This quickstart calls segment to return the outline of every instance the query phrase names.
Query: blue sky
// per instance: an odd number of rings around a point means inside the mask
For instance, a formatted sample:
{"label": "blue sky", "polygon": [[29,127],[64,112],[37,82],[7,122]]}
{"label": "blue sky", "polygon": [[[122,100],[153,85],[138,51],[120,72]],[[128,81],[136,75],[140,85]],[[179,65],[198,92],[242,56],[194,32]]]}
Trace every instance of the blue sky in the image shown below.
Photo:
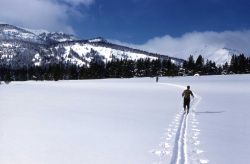
{"label": "blue sky", "polygon": [[81,20],[73,19],[72,23],[73,28],[80,37],[87,38],[98,36],[102,36],[106,38],[114,39],[126,42],[139,44],[144,42],[151,38],[158,36],[162,36],[167,34],[176,37],[180,36],[188,32],[199,31],[212,31],[221,32],[227,30],[245,30],[250,28],[250,1],[244,0],[167,0],[95,0],[90,6],[86,7],[82,5],[78,7],[78,10],[86,14],[86,18]]}
{"label": "blue sky", "polygon": [[136,48],[168,55],[185,58],[193,52],[199,50],[207,49],[209,53],[221,48],[230,48],[246,53],[250,56],[250,0],[1,0],[0,11],[0,22],[2,22],[32,29],[44,29],[50,31],[61,31],[75,34],[80,39],[88,39],[96,37],[103,37],[112,42],[117,43]]}
{"label": "blue sky", "polygon": [[202,32],[207,31],[223,32],[228,30],[233,31],[246,30],[250,29],[250,0],[10,0],[1,0],[0,13],[0,21],[29,28],[42,29],[46,29],[50,31],[64,31],[74,33],[78,36],[83,39],[91,38],[99,36],[110,39],[125,42],[137,44],[142,44],[152,38],[167,35],[174,37],[179,37],[186,33],[196,31]]}

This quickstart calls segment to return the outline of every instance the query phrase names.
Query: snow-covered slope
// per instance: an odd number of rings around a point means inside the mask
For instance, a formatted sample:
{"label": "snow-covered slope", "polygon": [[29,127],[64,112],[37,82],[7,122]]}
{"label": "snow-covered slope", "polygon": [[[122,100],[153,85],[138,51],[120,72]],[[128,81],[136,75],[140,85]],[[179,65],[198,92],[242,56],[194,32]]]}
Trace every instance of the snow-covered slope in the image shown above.
{"label": "snow-covered slope", "polygon": [[209,56],[208,55],[208,59],[213,61],[218,65],[222,65],[226,63],[226,62],[230,64],[232,56],[235,55],[240,55],[241,53],[239,51],[226,48],[221,48],[223,49],[219,49],[214,52],[214,53]]}
{"label": "snow-covered slope", "polygon": [[[250,88],[249,83],[250,75],[230,75],[228,76],[208,76],[194,77],[160,78],[159,83],[155,83],[155,79],[149,78],[95,80],[48,82],[36,82],[32,81],[24,82],[13,82],[8,85],[0,85],[1,108],[0,113],[0,164],[25,164],[29,163],[42,164],[66,164],[70,163],[79,164],[85,163],[90,164],[150,164],[154,163],[163,164],[232,164],[250,164],[250,114],[249,110],[250,102]],[[188,116],[183,115],[181,94],[186,85],[190,85],[192,90],[195,94],[195,98],[191,103],[191,110]]]}
{"label": "snow-covered slope", "polygon": [[45,30],[34,30],[26,29],[22,28],[7,24],[0,24],[0,40],[12,40],[16,41],[16,40],[29,42],[34,43],[47,44],[61,42],[68,41],[72,41],[78,39],[74,36],[69,34],[67,34],[60,32],[52,32],[52,33]]}
{"label": "snow-covered slope", "polygon": [[201,55],[206,59],[213,61],[218,65],[222,65],[226,63],[230,63],[231,59],[233,55],[239,55],[243,53],[240,51],[228,48],[210,48],[207,46],[203,47],[203,48],[191,51],[190,55],[191,54],[196,58],[199,56],[197,55]]}
{"label": "snow-covered slope", "polygon": [[[249,83],[250,75],[230,75],[226,76],[215,76],[193,77],[167,78],[162,80],[162,85],[171,84],[177,88],[181,86],[185,87],[186,85],[190,85],[192,91],[196,93],[196,97],[192,103],[192,107],[190,115],[186,118],[187,121],[185,133],[180,132],[180,148],[176,151],[180,156],[177,155],[178,159],[185,159],[185,163],[198,164],[204,164],[209,163],[214,164],[226,164],[237,163],[241,164],[250,163],[250,155],[249,157],[250,149],[250,119],[249,121],[250,114],[249,110],[250,100],[250,88]],[[180,87],[179,92],[181,93],[183,89]],[[171,143],[166,140],[165,143]],[[185,153],[183,155],[182,151],[183,149]]]}
{"label": "snow-covered slope", "polygon": [[62,32],[50,32],[46,30],[41,29],[41,30],[28,29],[26,28],[24,29],[33,33],[46,42],[53,43],[57,42],[61,42],[77,40],[77,37],[71,34],[67,34]]}
{"label": "snow-covered slope", "polygon": [[67,34],[60,32],[56,32],[48,33],[42,32],[44,33],[40,33],[38,36],[44,40],[48,42],[61,42],[70,41],[77,40],[77,38],[73,35]]}
{"label": "snow-covered slope", "polygon": [[66,62],[80,66],[88,66],[89,62],[94,59],[101,60],[105,62],[114,59],[129,59],[136,60],[142,58],[146,58],[155,59],[159,58],[164,59],[171,59],[172,63],[180,64],[184,61],[182,59],[174,58],[163,55],[148,52],[123,46],[115,44],[110,43],[101,37],[88,40],[78,40],[75,36],[68,34],[57,32],[52,33],[42,30],[32,30],[24,29],[10,25],[2,24],[0,27],[0,64],[5,64],[20,67],[24,65],[42,65],[48,63]]}
{"label": "snow-covered slope", "polygon": [[[0,94],[1,98],[0,104],[1,108],[0,113],[0,142],[1,146],[0,150],[0,164],[25,164],[29,163],[42,164],[67,164],[71,163],[78,164],[151,164],[159,158],[150,152],[152,149],[158,146],[160,137],[162,137],[166,124],[170,123],[174,114],[176,113],[176,105],[178,102],[179,93],[175,89],[157,85],[148,79],[145,81],[128,80],[105,80],[50,82],[14,82],[7,85],[0,85],[1,90]],[[172,104],[166,105],[166,100],[172,101]]]}
{"label": "snow-covered slope", "polygon": [[131,51],[127,51],[118,49],[110,48],[112,47],[106,47],[98,44],[96,44],[100,42],[96,41],[90,41],[92,42],[82,43],[76,43],[68,44],[63,46],[63,48],[61,44],[58,45],[53,48],[54,50],[55,48],[57,53],[58,51],[62,52],[60,57],[64,58],[66,62],[74,63],[74,64],[82,66],[83,65],[87,65],[94,59],[101,60],[106,61],[104,62],[110,61],[113,59],[128,59],[133,60],[149,58],[153,59],[157,59],[157,57],[147,55],[142,52],[140,53]]}
{"label": "snow-covered slope", "polygon": [[89,39],[88,42],[92,42],[90,43],[97,42],[107,42],[107,40],[105,40],[105,39],[101,37],[96,37],[98,38]]}
{"label": "snow-covered slope", "polygon": [[43,41],[40,37],[29,31],[22,29],[18,27],[6,24],[0,24],[0,41],[3,40],[16,40],[32,42],[37,43],[43,43]]}

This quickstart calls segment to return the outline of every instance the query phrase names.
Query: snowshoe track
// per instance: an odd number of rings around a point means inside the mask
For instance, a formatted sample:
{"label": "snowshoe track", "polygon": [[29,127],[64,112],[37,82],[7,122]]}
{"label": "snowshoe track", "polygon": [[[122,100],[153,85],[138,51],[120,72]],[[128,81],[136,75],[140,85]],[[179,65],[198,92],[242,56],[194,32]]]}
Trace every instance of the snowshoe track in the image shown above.
{"label": "snowshoe track", "polygon": [[[189,164],[187,163],[196,164],[205,164],[209,163],[209,160],[201,158],[201,154],[205,152],[199,148],[200,144],[199,137],[200,134],[199,123],[196,117],[195,111],[202,98],[199,95],[195,94],[195,99],[191,101],[191,107],[190,111],[188,115],[184,114],[183,109],[178,112],[173,121],[169,125],[165,134],[164,141],[160,145],[160,149],[152,151],[150,151],[160,157],[160,161],[155,163],[161,164],[166,162],[172,164]],[[185,89],[186,87],[180,85],[164,83],[158,83],[160,84],[177,87],[178,88]],[[179,106],[182,107],[182,104]]]}

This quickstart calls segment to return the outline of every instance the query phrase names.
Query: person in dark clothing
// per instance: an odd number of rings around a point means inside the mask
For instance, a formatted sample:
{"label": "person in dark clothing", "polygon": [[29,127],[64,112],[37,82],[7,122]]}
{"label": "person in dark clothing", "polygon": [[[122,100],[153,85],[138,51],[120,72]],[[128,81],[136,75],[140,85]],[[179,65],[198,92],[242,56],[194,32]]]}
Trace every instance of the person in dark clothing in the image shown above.
{"label": "person in dark clothing", "polygon": [[190,91],[190,86],[187,86],[187,89],[183,91],[182,96],[184,99],[183,105],[184,107],[184,112],[188,111],[187,112],[187,115],[189,113],[190,103],[190,94],[193,98],[194,96],[191,90]]}
{"label": "person in dark clothing", "polygon": [[158,84],[159,79],[158,75],[157,77],[156,75],[156,81]]}

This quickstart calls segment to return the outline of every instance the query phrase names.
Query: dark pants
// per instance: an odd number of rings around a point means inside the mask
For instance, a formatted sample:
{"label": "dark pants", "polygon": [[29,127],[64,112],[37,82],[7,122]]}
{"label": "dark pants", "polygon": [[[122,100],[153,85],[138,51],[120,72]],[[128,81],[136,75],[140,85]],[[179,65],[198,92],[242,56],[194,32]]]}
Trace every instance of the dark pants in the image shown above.
{"label": "dark pants", "polygon": [[189,113],[190,103],[190,99],[186,98],[184,98],[184,110],[185,112],[187,108],[187,113]]}

